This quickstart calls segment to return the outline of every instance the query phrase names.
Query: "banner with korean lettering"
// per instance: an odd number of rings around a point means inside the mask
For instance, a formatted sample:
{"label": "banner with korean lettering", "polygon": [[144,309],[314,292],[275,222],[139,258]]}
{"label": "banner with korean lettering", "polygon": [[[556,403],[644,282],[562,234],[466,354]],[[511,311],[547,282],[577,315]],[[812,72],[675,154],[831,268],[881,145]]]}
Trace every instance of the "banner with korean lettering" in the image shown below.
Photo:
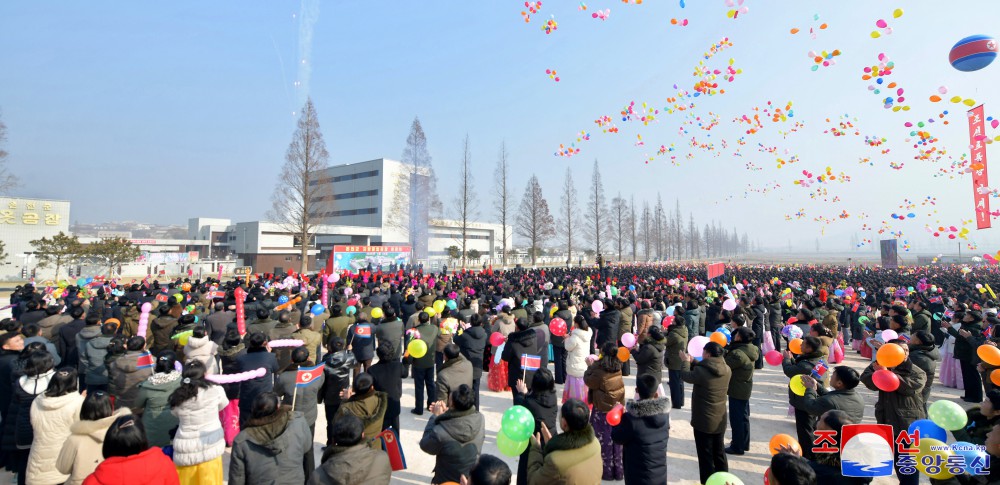
{"label": "banner with korean lettering", "polygon": [[977,227],[979,229],[991,228],[991,218],[989,202],[989,192],[988,171],[986,151],[986,143],[984,107],[980,105],[968,111],[969,129],[970,137],[972,177]]}
{"label": "banner with korean lettering", "polygon": [[335,245],[333,251],[333,267],[336,272],[345,271],[357,272],[369,268],[376,271],[380,268],[387,271],[392,264],[398,266],[410,263],[411,253],[411,246],[405,246]]}

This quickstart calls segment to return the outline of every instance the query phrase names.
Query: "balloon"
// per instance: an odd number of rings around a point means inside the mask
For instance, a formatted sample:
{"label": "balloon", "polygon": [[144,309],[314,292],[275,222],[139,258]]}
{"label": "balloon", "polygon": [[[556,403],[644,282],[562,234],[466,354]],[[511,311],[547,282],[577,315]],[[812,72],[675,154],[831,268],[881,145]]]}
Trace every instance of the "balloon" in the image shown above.
{"label": "balloon", "polygon": [[701,336],[695,336],[689,341],[687,349],[688,353],[693,356],[697,357],[701,357],[703,353],[704,346],[710,341],[707,337]]}
{"label": "balloon", "polygon": [[425,356],[428,350],[426,342],[422,340],[418,339],[414,339],[408,344],[407,349],[411,357],[419,359]]}
{"label": "balloon", "polygon": [[[311,309],[310,311],[314,316],[318,316],[324,313],[325,309],[323,305],[319,304],[314,304]],[[376,308],[376,310],[381,310],[377,308]],[[373,312],[373,317],[374,315],[374,310]]]}
{"label": "balloon", "polygon": [[780,334],[789,339],[795,339],[803,337],[803,332],[801,328],[796,325],[789,323],[783,327]]}
{"label": "balloon", "polygon": [[180,303],[183,299],[184,298],[183,294],[179,293],[177,293],[173,295],[175,300]]}
{"label": "balloon", "polygon": [[724,327],[720,327],[715,331],[721,333],[726,337],[727,343],[732,341],[732,336],[731,332],[728,328]]}
{"label": "balloon", "polygon": [[348,306],[345,310],[345,314],[348,315],[353,315],[357,313],[357,308],[354,306]]}
{"label": "balloon", "polygon": [[604,310],[604,306],[602,302],[599,300],[595,300],[592,304],[592,310],[596,313],[600,313]]}
{"label": "balloon", "polygon": [[494,364],[497,365],[500,363],[503,351],[505,347],[505,342],[500,344],[500,346],[496,348],[496,351],[494,357]]}
{"label": "balloon", "polygon": [[806,389],[802,379],[802,375],[796,375],[791,378],[789,384],[789,388],[795,395],[800,396],[804,396]]}
{"label": "balloon", "polygon": [[563,337],[567,334],[568,330],[566,322],[560,318],[553,318],[549,324],[549,328],[552,335],[559,337]]}
{"label": "balloon", "polygon": [[792,353],[797,354],[801,354],[802,352],[801,346],[803,341],[799,338],[793,338],[788,343],[788,348]]}
{"label": "balloon", "polygon": [[279,304],[283,304],[288,302],[289,298],[287,295],[281,295],[280,297],[279,295],[278,302]]}
{"label": "balloon", "polygon": [[636,346],[636,336],[631,333],[624,333],[621,338],[621,342],[624,347],[630,349]]}
{"label": "balloon", "polygon": [[990,379],[993,384],[997,386],[1000,386],[1000,369],[994,369],[990,374]]}
{"label": "balloon", "polygon": [[722,306],[724,310],[731,311],[735,310],[735,309],[737,305],[736,301],[732,299],[728,299],[724,301]]}
{"label": "balloon", "polygon": [[776,350],[771,350],[765,354],[765,359],[767,363],[773,366],[777,366],[782,364],[783,358],[782,354]]}
{"label": "balloon", "polygon": [[446,305],[448,309],[453,311],[457,310],[457,305],[454,300],[448,300],[446,304]]}
{"label": "balloon", "polygon": [[[192,284],[184,282],[181,287],[182,291],[190,291],[191,289],[191,285]],[[91,280],[92,282],[92,278],[88,278],[88,284]]]}
{"label": "balloon", "polygon": [[81,287],[85,286],[87,284],[86,279],[81,277],[76,281],[76,286]]}
{"label": "balloon", "polygon": [[330,275],[327,278],[330,283],[337,283],[340,279],[340,275],[336,273],[334,273]]}
{"label": "balloon", "polygon": [[713,473],[706,482],[706,485],[744,485],[744,482],[736,476],[728,472],[720,472]]}
{"label": "balloon", "polygon": [[717,331],[712,333],[709,337],[711,341],[717,343],[725,348],[728,342],[726,336],[721,332]]}
{"label": "balloon", "polygon": [[433,308],[436,313],[441,313],[446,307],[446,302],[443,300],[438,300],[433,303]]}
{"label": "balloon", "polygon": [[978,446],[968,442],[958,441],[950,445],[953,454],[964,456],[965,472],[970,475],[977,475],[977,470],[971,465],[979,459],[978,463],[986,464],[987,451],[981,450]]}
{"label": "balloon", "polygon": [[892,392],[898,389],[900,384],[898,376],[887,369],[880,369],[873,374],[872,379],[875,386],[882,391],[887,392]]}
{"label": "balloon", "polygon": [[893,18],[898,18],[902,16],[903,14],[903,10],[900,8],[896,8],[893,12]]}
{"label": "balloon", "polygon": [[616,426],[620,424],[622,417],[624,407],[619,403],[618,403],[607,413],[606,418],[608,424],[612,426]]}
{"label": "balloon", "polygon": [[269,342],[268,345],[272,348],[276,348],[289,347],[296,348],[304,345],[304,341],[297,339],[277,339]]}
{"label": "balloon", "polygon": [[144,313],[150,313],[152,309],[152,307],[151,303],[147,302],[141,306],[141,312]]}
{"label": "balloon", "polygon": [[[922,437],[919,442],[916,467],[923,473],[928,476],[935,479],[947,479],[954,476],[949,470],[947,465],[948,457],[953,454],[951,449],[943,442],[939,440],[930,438],[926,439]],[[928,468],[933,466],[938,472],[936,473],[928,473]],[[938,466],[939,462],[943,465]]]}
{"label": "balloon", "polygon": [[777,454],[780,452],[779,448],[783,446],[792,448],[795,452],[801,456],[801,447],[797,440],[788,434],[776,434],[770,439],[769,446],[770,452],[772,456]]}
{"label": "balloon", "polygon": [[898,338],[898,335],[896,331],[889,329],[885,329],[887,330],[882,331],[881,335],[883,342],[888,342]]}
{"label": "balloon", "polygon": [[617,358],[623,363],[628,362],[630,357],[630,353],[628,349],[624,347],[619,347],[617,353]]}
{"label": "balloon", "polygon": [[504,343],[505,339],[503,335],[499,332],[493,332],[490,337],[490,342],[493,347],[498,347]]}
{"label": "balloon", "polygon": [[844,291],[839,289],[838,289],[834,291],[835,296],[837,296],[839,297],[844,295]]}
{"label": "balloon", "polygon": [[965,427],[968,421],[968,417],[965,411],[957,403],[946,400],[938,400],[931,404],[928,410],[928,417],[936,424],[946,430],[953,431]]}
{"label": "balloon", "polygon": [[921,440],[928,438],[943,441],[947,441],[947,432],[942,428],[929,419],[921,419],[913,422],[908,429],[908,433],[912,434],[919,429]]}
{"label": "balloon", "polygon": [[516,404],[504,412],[501,423],[501,433],[515,441],[524,441],[529,439],[533,433],[535,428],[535,421],[533,416],[527,408]]}
{"label": "balloon", "polygon": [[884,345],[878,349],[876,356],[877,362],[884,367],[894,367],[900,365],[906,358],[904,350],[897,344],[890,343]]}
{"label": "balloon", "polygon": [[379,318],[379,319],[384,317],[384,312],[381,307],[376,307],[372,309],[371,314],[372,318]]}
{"label": "balloon", "polygon": [[674,316],[675,312],[675,306],[671,306],[667,308],[666,313],[667,316]]}
{"label": "balloon", "polygon": [[811,288],[806,290],[806,294],[809,296],[812,296],[814,293],[813,288],[812,290]]}
{"label": "balloon", "polygon": [[968,72],[979,70],[987,66],[995,60],[997,53],[997,46],[996,42],[992,37],[985,35],[974,35],[962,39],[954,45],[949,54],[949,61],[954,68],[961,71]]}
{"label": "balloon", "polygon": [[993,346],[984,344],[978,347],[977,352],[978,355],[983,361],[992,366],[1000,366],[1000,349]]}
{"label": "balloon", "polygon": [[426,307],[424,310],[424,312],[428,314],[430,317],[434,317],[436,314],[437,313],[434,308],[430,307]]}
{"label": "balloon", "polygon": [[508,437],[505,433],[497,433],[497,446],[500,452],[505,455],[511,457],[518,457],[526,450],[529,443],[528,439],[517,441]]}
{"label": "balloon", "polygon": [[228,384],[246,381],[262,377],[266,374],[266,369],[262,368],[259,368],[254,370],[232,374],[216,374],[206,375],[204,379],[217,384]]}

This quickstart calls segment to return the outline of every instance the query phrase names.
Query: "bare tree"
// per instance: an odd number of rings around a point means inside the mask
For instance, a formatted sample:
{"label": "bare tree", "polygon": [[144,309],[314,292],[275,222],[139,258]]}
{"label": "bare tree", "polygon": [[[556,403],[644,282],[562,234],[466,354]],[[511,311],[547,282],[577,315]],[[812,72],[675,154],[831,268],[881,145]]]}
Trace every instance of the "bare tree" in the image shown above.
{"label": "bare tree", "polygon": [[655,235],[655,230],[652,226],[652,214],[648,202],[644,201],[639,232],[639,237],[643,243],[643,252],[644,260],[648,261],[651,259]]}
{"label": "bare tree", "polygon": [[689,257],[693,259],[699,257],[700,248],[699,241],[700,237],[698,229],[694,222],[693,213],[689,213],[688,241],[690,247],[689,250]]}
{"label": "bare tree", "polygon": [[19,184],[19,179],[7,168],[8,156],[8,152],[4,150],[7,129],[5,124],[0,119],[0,195],[9,195],[14,188]]}
{"label": "bare tree", "polygon": [[683,217],[680,210],[679,202],[679,198],[675,200],[675,213],[673,217],[675,221],[674,229],[675,245],[677,249],[676,254],[677,259],[683,258],[684,244],[683,234],[684,228]]}
{"label": "bare tree", "polygon": [[630,213],[629,222],[630,238],[632,254],[632,260],[635,261],[637,257],[637,248],[638,244],[637,231],[637,218],[634,199],[634,195],[630,197]]}
{"label": "bare tree", "polygon": [[554,221],[542,192],[537,176],[533,175],[527,185],[518,210],[515,226],[516,234],[529,240],[530,252],[533,267],[537,261],[537,256],[545,239],[554,236]]}
{"label": "bare tree", "polygon": [[614,228],[613,234],[611,235],[616,247],[619,261],[623,260],[623,248],[626,248],[628,243],[628,230],[629,208],[626,202],[619,192],[618,196],[614,197],[611,202],[610,217],[611,223]]}
{"label": "bare tree", "polygon": [[478,202],[473,190],[473,176],[471,168],[471,155],[469,138],[467,134],[463,143],[463,151],[462,162],[459,172],[459,191],[455,201],[456,220],[458,224],[459,236],[456,240],[460,243],[462,268],[466,268],[469,224],[478,216]]}
{"label": "bare tree", "polygon": [[558,232],[564,236],[565,240],[567,256],[567,264],[570,264],[572,258],[574,237],[578,225],[577,220],[577,191],[572,176],[571,168],[567,166],[562,193],[560,199],[561,204],[559,216],[559,223]]}
{"label": "bare tree", "polygon": [[606,225],[607,221],[607,210],[603,185],[599,169],[598,161],[595,159],[591,186],[588,192],[588,201],[585,224],[587,238],[593,245],[597,253],[601,255],[602,249],[602,243],[606,240],[606,236],[608,232]]}
{"label": "bare tree", "polygon": [[[508,184],[509,180],[509,166],[508,153],[506,149],[505,142],[502,141],[494,174],[497,215],[500,221],[502,228],[501,253],[501,262],[506,267],[508,247],[507,244],[508,238],[507,227],[509,222],[512,203],[512,195]],[[491,255],[492,253],[495,248],[491,248]]]}
{"label": "bare tree", "polygon": [[320,128],[317,114],[311,99],[308,99],[301,112],[297,127],[286,153],[286,159],[272,196],[272,208],[269,214],[269,218],[280,225],[283,229],[293,234],[293,245],[298,246],[300,250],[300,272],[304,273],[309,271],[309,252],[317,226],[327,217],[333,215],[328,211],[333,204],[333,187],[332,180],[321,180],[321,172],[329,167],[328,154]]}
{"label": "bare tree", "polygon": [[653,213],[655,229],[655,237],[656,259],[661,261],[670,257],[669,244],[664,252],[664,244],[665,230],[667,226],[667,222],[665,219],[661,196],[657,192],[657,202]]}
{"label": "bare tree", "polygon": [[427,139],[418,118],[414,118],[401,160],[403,167],[396,179],[391,213],[386,221],[389,226],[405,234],[415,260],[426,260],[428,256],[429,224],[431,219],[440,214],[443,206],[436,191],[436,177],[432,165],[432,158],[427,147]]}

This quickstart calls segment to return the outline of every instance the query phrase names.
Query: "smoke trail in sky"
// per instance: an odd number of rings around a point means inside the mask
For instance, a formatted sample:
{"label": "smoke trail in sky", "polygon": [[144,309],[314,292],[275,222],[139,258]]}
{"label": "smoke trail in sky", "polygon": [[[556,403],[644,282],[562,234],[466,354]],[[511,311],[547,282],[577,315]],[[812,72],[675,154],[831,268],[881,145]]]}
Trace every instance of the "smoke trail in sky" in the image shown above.
{"label": "smoke trail in sky", "polygon": [[304,105],[309,95],[309,91],[311,71],[311,51],[313,32],[314,27],[319,14],[319,0],[301,0],[299,19],[298,71],[297,80],[295,84],[298,100],[297,109]]}

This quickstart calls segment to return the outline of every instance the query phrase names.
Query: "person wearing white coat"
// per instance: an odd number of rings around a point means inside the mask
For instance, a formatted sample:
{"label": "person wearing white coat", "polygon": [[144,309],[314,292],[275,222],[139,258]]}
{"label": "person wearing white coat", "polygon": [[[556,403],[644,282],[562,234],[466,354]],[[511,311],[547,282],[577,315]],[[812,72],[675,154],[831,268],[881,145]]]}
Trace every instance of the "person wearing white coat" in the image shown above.
{"label": "person wearing white coat", "polygon": [[177,416],[179,423],[173,442],[174,453],[173,457],[181,484],[223,484],[223,470],[222,459],[226,446],[224,434],[219,415],[229,402],[222,387],[205,381],[206,370],[204,364],[199,360],[192,360],[185,365],[180,386],[170,397],[169,402],[172,414]]}
{"label": "person wearing white coat", "polygon": [[64,368],[54,373],[45,392],[33,401],[30,410],[30,421],[34,432],[26,472],[26,483],[41,485],[51,485],[62,484],[70,478],[69,474],[60,473],[56,466],[63,444],[70,436],[70,427],[78,420],[84,397],[78,393],[78,379],[76,369]]}
{"label": "person wearing white coat", "polygon": [[196,328],[193,332],[183,350],[185,361],[199,360],[206,366],[206,374],[215,374],[219,373],[218,363],[216,356],[218,349],[218,344],[212,341],[204,328]]}
{"label": "person wearing white coat", "polygon": [[130,408],[120,408],[114,411],[109,393],[102,391],[93,391],[88,393],[81,407],[78,420],[69,427],[70,435],[62,445],[55,467],[61,474],[70,476],[65,485],[81,485],[104,459],[102,449],[105,436],[108,429],[117,417],[131,413]]}
{"label": "person wearing white coat", "polygon": [[592,335],[592,331],[587,324],[586,319],[581,313],[574,317],[572,331],[564,342],[566,353],[566,380],[563,395],[563,402],[569,399],[577,399],[588,404],[588,389],[583,378],[588,366],[587,358],[590,354],[589,350]]}

